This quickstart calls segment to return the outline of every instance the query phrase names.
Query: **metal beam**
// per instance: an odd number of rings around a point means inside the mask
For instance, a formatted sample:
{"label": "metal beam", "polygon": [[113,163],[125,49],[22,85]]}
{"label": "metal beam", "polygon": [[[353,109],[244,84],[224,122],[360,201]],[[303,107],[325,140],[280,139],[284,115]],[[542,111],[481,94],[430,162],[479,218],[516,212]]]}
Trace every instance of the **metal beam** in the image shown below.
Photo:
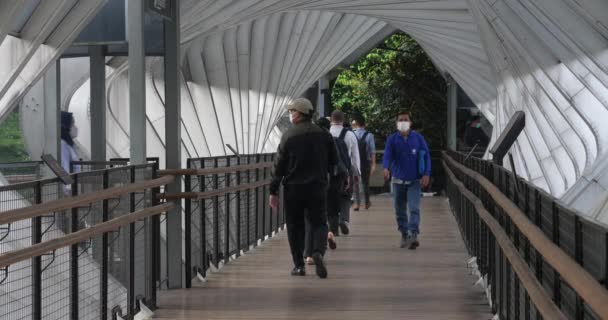
{"label": "metal beam", "polygon": [[525,126],[525,113],[522,111],[517,111],[511,118],[491,149],[490,152],[493,156],[493,162],[499,165],[503,166],[503,160],[509,150],[515,142],[520,134],[523,130]]}
{"label": "metal beam", "polygon": [[[55,65],[48,69],[44,76],[43,84],[44,92],[44,139],[45,141],[43,154],[48,154],[53,156],[61,164],[61,116],[60,101],[61,83],[60,60],[58,60]],[[45,174],[45,176],[55,176],[49,169]]]}
{"label": "metal beam", "polygon": [[129,54],[128,62],[129,64],[129,79],[130,133],[130,160],[132,164],[143,164],[146,160],[146,118],[145,65],[144,38],[144,0],[128,0],[128,32]]}
{"label": "metal beam", "polygon": [[106,105],[105,64],[104,47],[99,45],[89,46],[90,62],[90,103],[91,125],[91,160],[96,161],[105,161],[106,157],[106,118],[105,113]]}
{"label": "metal beam", "polygon": [[447,73],[446,79],[447,83],[447,138],[448,148],[452,150],[456,150],[457,146],[457,117],[458,85],[454,79]]}
{"label": "metal beam", "polygon": [[[181,82],[180,69],[180,44],[179,13],[179,0],[174,0],[172,10],[173,16],[169,19],[165,19],[164,23],[165,57],[164,61],[165,91],[165,120],[166,169],[176,169],[181,168],[181,123],[180,86]],[[181,200],[177,205],[167,216],[167,243],[168,247],[167,254],[168,288],[181,288],[183,284],[182,247],[182,219]],[[167,193],[180,193],[182,189],[181,180],[177,180],[167,186]],[[186,255],[191,254],[186,251]]]}
{"label": "metal beam", "polygon": [[330,94],[329,87],[329,83],[328,79],[324,76],[319,79],[318,84],[318,111],[319,117],[326,117],[329,108]]}

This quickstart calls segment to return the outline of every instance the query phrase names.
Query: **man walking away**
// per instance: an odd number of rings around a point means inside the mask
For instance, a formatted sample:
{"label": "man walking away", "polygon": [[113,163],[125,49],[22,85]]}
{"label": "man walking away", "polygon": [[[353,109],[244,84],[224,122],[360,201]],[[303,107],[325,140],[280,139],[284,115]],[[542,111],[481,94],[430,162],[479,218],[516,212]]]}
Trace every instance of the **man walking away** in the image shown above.
{"label": "man walking away", "polygon": [[481,117],[478,115],[474,115],[471,120],[471,124],[466,128],[465,135],[465,143],[470,147],[478,146],[480,149],[484,149],[489,143],[489,139],[486,135],[481,127]]}
{"label": "man walking away", "polygon": [[[345,117],[343,112],[339,111],[334,111],[331,116],[331,126],[330,131],[331,135],[337,138],[345,143],[347,148],[348,156],[350,159],[350,180],[353,185],[359,183],[360,175],[361,172],[358,145],[356,136],[353,132],[348,130],[343,127]],[[347,197],[343,197],[340,207],[340,211],[339,224],[341,233],[347,236],[350,232],[349,228],[350,218],[351,196],[350,191]]]}
{"label": "man walking away", "polygon": [[353,131],[357,137],[360,161],[361,173],[361,183],[353,185],[354,189],[355,204],[354,211],[358,211],[360,207],[361,199],[360,191],[364,193],[365,205],[365,210],[369,209],[371,205],[369,188],[370,176],[375,170],[376,163],[375,156],[375,143],[373,134],[365,129],[365,120],[361,117],[353,119],[352,123]]}
{"label": "man walking away", "polygon": [[[387,139],[383,161],[384,176],[387,181],[392,174],[393,193],[398,229],[402,233],[401,248],[407,247],[412,250],[416,249],[419,245],[420,204],[421,200],[421,187],[427,187],[430,181],[431,163],[428,147],[422,135],[410,129],[412,122],[409,112],[400,112],[397,117],[397,132],[393,134]],[[406,211],[409,207],[409,219]]]}
{"label": "man walking away", "polygon": [[284,196],[288,237],[294,265],[291,274],[295,276],[305,276],[304,258],[305,234],[305,219],[309,220],[313,239],[312,256],[315,262],[317,275],[321,278],[327,278],[327,270],[323,258],[326,248],[327,237],[326,192],[329,174],[337,163],[336,147],[330,134],[311,122],[313,107],[309,100],[300,97],[287,106],[291,121],[294,125],[284,133],[279,146],[272,173],[272,178],[270,186],[270,207],[278,209],[280,183],[284,184]]}

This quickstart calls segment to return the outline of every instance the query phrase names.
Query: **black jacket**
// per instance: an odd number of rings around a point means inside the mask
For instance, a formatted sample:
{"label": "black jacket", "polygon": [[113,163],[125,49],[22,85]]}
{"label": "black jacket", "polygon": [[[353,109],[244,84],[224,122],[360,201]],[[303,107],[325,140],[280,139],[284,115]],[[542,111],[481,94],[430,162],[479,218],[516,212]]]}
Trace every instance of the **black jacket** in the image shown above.
{"label": "black jacket", "polygon": [[279,146],[272,173],[272,180],[270,186],[270,194],[278,195],[281,182],[286,185],[298,185],[309,184],[324,188],[328,186],[328,174],[334,173],[338,160],[337,150],[332,137],[330,133],[309,121],[304,121],[293,126],[284,133]]}

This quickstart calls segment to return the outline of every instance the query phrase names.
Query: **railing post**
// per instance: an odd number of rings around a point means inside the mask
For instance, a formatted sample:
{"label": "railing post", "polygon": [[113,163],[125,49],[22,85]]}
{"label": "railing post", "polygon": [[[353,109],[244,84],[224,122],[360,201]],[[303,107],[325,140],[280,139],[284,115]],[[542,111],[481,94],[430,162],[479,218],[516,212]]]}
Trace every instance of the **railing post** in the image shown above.
{"label": "railing post", "polygon": [[[249,250],[249,248],[252,244],[250,228],[251,224],[251,207],[252,201],[251,192],[251,188],[247,188],[247,206],[246,210],[247,218],[247,231],[246,229],[247,235],[247,250]],[[247,184],[251,184],[251,169],[247,169]],[[247,164],[250,165],[251,163],[251,156],[247,156]]]}
{"label": "railing post", "polygon": [[[185,288],[191,288],[192,284],[192,276],[191,241],[191,224],[192,204],[192,200],[188,198],[185,199],[184,232],[185,242],[184,246],[185,254]],[[192,191],[191,182],[191,176],[186,175],[184,176],[185,182],[185,192],[188,193]],[[187,168],[191,168],[191,159],[187,159]]]}
{"label": "railing post", "polygon": [[[79,290],[78,249],[78,244],[73,244],[70,249],[70,320],[79,320]],[[71,225],[70,232],[72,233],[78,231],[78,208],[73,208],[71,211]],[[78,196],[78,175],[73,175],[73,183],[71,188],[72,196]]]}
{"label": "railing post", "polygon": [[[214,263],[216,267],[219,267],[219,257],[220,253],[219,242],[219,196],[215,196],[213,199],[214,203],[214,210],[213,215],[214,213],[213,224],[213,232],[214,254]],[[214,190],[219,190],[219,177],[217,173],[213,175]],[[214,160],[214,168],[218,168],[218,160],[216,157]]]}
{"label": "railing post", "polygon": [[[128,227],[128,267],[127,272],[128,276],[127,293],[127,314],[133,316],[136,311],[135,282],[135,223],[130,223]],[[129,213],[135,212],[136,206],[135,191],[130,194],[129,208],[130,207]],[[131,184],[135,183],[135,168],[131,166],[130,170],[130,182]]]}
{"label": "railing post", "polygon": [[[151,246],[149,249],[151,265],[151,275],[148,277],[149,295],[148,307],[156,308],[157,298],[157,279],[160,279],[160,219],[159,215],[155,215],[149,218],[150,224],[150,240]],[[159,201],[157,196],[160,192],[160,188],[153,188],[151,191],[151,200],[152,206],[158,205]],[[158,169],[158,161],[156,161],[153,167],[152,178],[156,180]]]}
{"label": "railing post", "polygon": [[[560,246],[559,227],[559,210],[555,201],[552,201],[552,239],[555,244],[559,247]],[[553,270],[553,299],[558,307],[561,307],[561,282],[559,273],[555,270]]]}
{"label": "railing post", "polygon": [[[225,200],[225,223],[224,236],[225,240],[224,255],[224,259],[225,263],[229,263],[230,251],[230,218],[231,214],[230,209],[230,193],[226,192],[224,196]],[[230,187],[231,172],[225,172],[225,188]],[[226,159],[226,166],[228,169],[231,165],[231,160],[229,156]]]}
{"label": "railing post", "polygon": [[[32,320],[42,320],[42,282],[41,275],[42,271],[41,264],[41,255],[36,257],[32,258],[32,269],[31,267],[32,275]],[[42,238],[42,228],[41,217],[32,218],[32,245],[41,242]],[[34,187],[35,197],[35,203],[38,204],[42,203],[42,186],[39,180]]]}
{"label": "railing post", "polygon": [[[239,190],[236,194],[236,239],[237,257],[239,256],[242,248],[241,243],[241,193]],[[237,186],[241,186],[241,171],[236,171],[236,180]],[[237,166],[241,166],[241,159],[239,155],[237,158]]]}
{"label": "railing post", "polygon": [[[207,260],[208,256],[207,252],[206,231],[206,200],[199,200],[200,214],[200,229],[201,229],[200,233],[201,262],[201,268],[200,272],[203,277],[206,277],[206,271],[208,262]],[[206,191],[206,180],[205,176],[198,176],[199,188],[200,193]],[[200,159],[200,167],[203,168],[205,167],[205,161]]]}
{"label": "railing post", "polygon": [[[108,307],[108,274],[109,270],[108,265],[109,256],[108,247],[109,238],[108,237],[108,233],[104,233],[102,236],[101,269],[101,279],[100,302],[100,319],[107,319]],[[102,222],[108,221],[108,212],[109,208],[108,203],[108,199],[102,201]],[[103,174],[102,181],[102,188],[106,190],[109,186],[109,175],[106,169]]]}
{"label": "railing post", "polygon": [[[575,244],[575,260],[582,266],[584,266],[583,255],[583,241],[582,224],[579,216],[575,214],[574,218]],[[580,320],[584,319],[584,305],[582,300],[578,294],[576,294],[575,320]]]}
{"label": "railing post", "polygon": [[[260,233],[259,218],[260,210],[259,187],[255,187],[255,205],[256,203],[255,210],[255,237],[256,243],[260,237]],[[260,182],[259,168],[255,168],[255,182]],[[256,153],[255,158],[255,163],[258,164],[260,163],[260,155]]]}

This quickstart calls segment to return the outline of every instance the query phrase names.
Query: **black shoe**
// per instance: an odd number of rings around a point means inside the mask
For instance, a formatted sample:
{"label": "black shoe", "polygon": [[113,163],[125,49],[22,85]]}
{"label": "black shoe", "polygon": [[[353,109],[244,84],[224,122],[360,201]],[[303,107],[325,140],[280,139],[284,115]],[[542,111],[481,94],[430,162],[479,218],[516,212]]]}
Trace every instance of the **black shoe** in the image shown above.
{"label": "black shoe", "polygon": [[328,238],[328,245],[331,250],[335,250],[337,248],[337,244],[335,240],[336,239]]}
{"label": "black shoe", "polygon": [[303,267],[294,267],[292,271],[291,270],[291,275],[294,276],[304,276],[306,275],[305,268]]}
{"label": "black shoe", "polygon": [[417,234],[412,234],[410,238],[410,243],[408,249],[413,250],[415,250],[420,245]]}
{"label": "black shoe", "polygon": [[402,235],[400,242],[400,248],[405,248],[410,246],[410,240],[408,236],[404,235]]}
{"label": "black shoe", "polygon": [[345,235],[348,235],[349,233],[349,228],[347,223],[342,223],[338,226],[340,226],[341,233]]}
{"label": "black shoe", "polygon": [[315,253],[314,255],[313,253],[313,259],[315,263],[316,267],[316,273],[319,277],[323,279],[327,278],[328,272],[327,274],[327,269],[323,260],[323,256],[319,253]]}

